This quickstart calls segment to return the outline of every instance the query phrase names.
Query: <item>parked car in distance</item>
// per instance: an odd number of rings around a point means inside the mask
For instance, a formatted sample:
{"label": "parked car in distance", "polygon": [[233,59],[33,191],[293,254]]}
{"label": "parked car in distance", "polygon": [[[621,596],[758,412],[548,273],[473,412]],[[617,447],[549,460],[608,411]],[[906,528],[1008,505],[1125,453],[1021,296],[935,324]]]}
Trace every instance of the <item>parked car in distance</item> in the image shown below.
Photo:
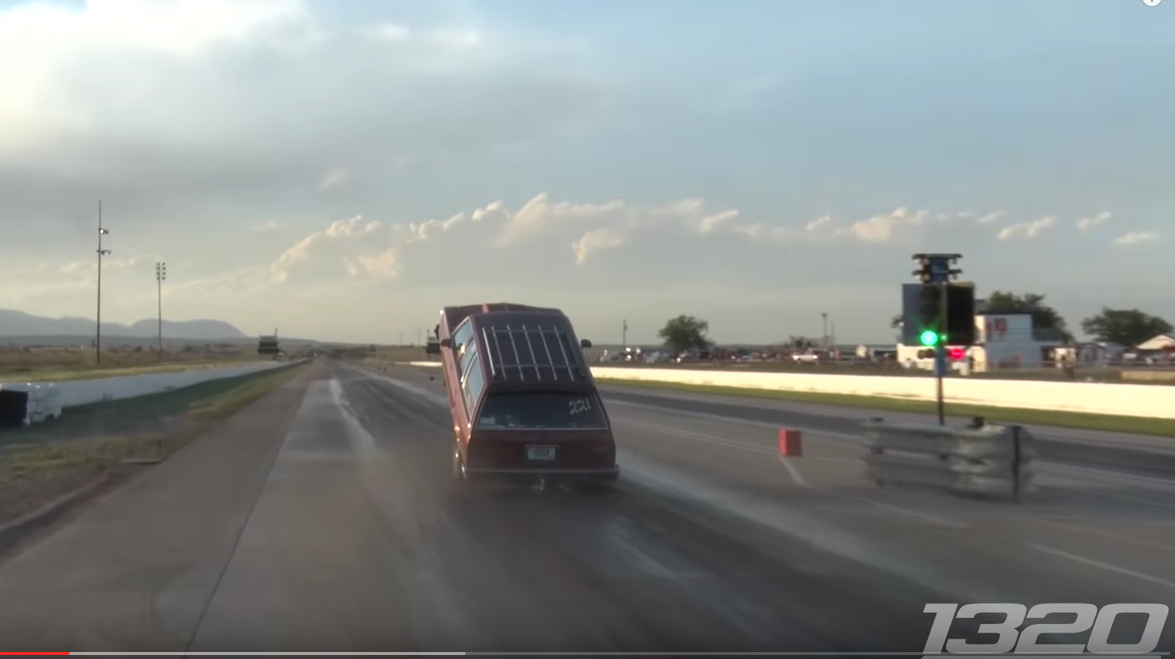
{"label": "parked car in distance", "polygon": [[592,343],[577,340],[569,318],[559,310],[508,303],[497,303],[444,308],[439,329],[443,375],[453,425],[452,476],[459,485],[472,481],[516,482],[543,488],[553,484],[600,485],[615,483],[619,476],[614,435],[583,351]]}

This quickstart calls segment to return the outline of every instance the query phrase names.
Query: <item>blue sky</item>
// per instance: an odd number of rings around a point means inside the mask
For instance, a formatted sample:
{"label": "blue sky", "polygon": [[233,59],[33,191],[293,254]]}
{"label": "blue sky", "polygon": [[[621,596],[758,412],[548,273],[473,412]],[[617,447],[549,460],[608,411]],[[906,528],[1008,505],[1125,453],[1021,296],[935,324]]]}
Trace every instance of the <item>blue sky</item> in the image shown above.
{"label": "blue sky", "polygon": [[92,315],[94,205],[103,197],[115,253],[103,276],[111,319],[131,321],[154,313],[153,261],[167,259],[172,278],[164,305],[174,318],[219,317],[253,333],[271,328],[325,339],[387,341],[429,325],[441,305],[503,299],[564,307],[586,336],[609,342],[625,317],[636,340],[649,341],[666,318],[686,312],[708,319],[718,341],[768,341],[820,331],[820,311],[830,312],[844,341],[884,341],[915,251],[962,251],[964,269],[981,289],[1044,292],[1073,326],[1103,306],[1137,307],[1175,320],[1170,252],[1175,99],[1175,3],[1149,7],[1140,0],[762,1],[484,0],[480,1],[118,0],[45,4],[0,0],[0,74],[13,91],[0,98],[0,215],[0,305],[48,315]]}

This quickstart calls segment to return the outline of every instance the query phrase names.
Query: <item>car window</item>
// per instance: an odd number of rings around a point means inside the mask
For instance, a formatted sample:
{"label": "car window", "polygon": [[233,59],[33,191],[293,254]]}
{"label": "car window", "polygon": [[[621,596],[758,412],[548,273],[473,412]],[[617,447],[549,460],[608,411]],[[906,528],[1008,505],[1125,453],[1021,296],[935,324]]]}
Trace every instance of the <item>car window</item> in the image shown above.
{"label": "car window", "polygon": [[471,416],[484,387],[484,380],[482,370],[479,363],[473,362],[465,373],[462,383],[463,391],[465,399],[467,412]]}
{"label": "car window", "polygon": [[459,354],[458,361],[458,368],[460,373],[464,374],[469,369],[469,364],[477,360],[478,352],[477,342],[471,340]]}
{"label": "car window", "polygon": [[478,344],[476,338],[475,330],[471,321],[465,321],[458,329],[455,333],[453,345],[457,356],[459,373],[464,373],[471,361],[477,358],[478,348]]}
{"label": "car window", "polygon": [[477,427],[483,429],[599,429],[608,427],[598,398],[593,395],[558,393],[506,393],[502,394],[491,394],[484,402],[478,418]]}

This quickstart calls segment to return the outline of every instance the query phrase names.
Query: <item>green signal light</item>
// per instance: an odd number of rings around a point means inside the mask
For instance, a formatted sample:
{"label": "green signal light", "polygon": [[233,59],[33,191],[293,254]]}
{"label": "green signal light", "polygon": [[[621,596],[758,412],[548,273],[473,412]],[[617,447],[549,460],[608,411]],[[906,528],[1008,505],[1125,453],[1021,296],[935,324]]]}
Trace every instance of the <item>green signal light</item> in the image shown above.
{"label": "green signal light", "polygon": [[921,332],[920,339],[923,346],[933,346],[937,344],[939,338],[936,332],[929,330]]}

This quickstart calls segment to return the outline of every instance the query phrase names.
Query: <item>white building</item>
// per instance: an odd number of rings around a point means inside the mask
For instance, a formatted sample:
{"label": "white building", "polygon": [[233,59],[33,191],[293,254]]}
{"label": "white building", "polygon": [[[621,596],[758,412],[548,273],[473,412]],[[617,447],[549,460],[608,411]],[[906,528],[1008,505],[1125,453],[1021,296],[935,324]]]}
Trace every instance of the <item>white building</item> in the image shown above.
{"label": "white building", "polygon": [[[977,331],[976,344],[965,351],[968,359],[951,364],[954,370],[966,373],[970,370],[977,372],[1002,368],[1039,368],[1043,366],[1047,355],[1063,344],[1060,340],[1046,341],[1037,338],[1031,313],[1012,313],[1008,314],[976,314],[975,319]],[[898,345],[898,361],[906,367],[933,370],[933,357],[927,354],[925,347]]]}
{"label": "white building", "polygon": [[1168,333],[1166,334],[1161,334],[1137,345],[1137,350],[1146,352],[1153,351],[1158,351],[1171,350],[1175,349],[1175,334]]}

